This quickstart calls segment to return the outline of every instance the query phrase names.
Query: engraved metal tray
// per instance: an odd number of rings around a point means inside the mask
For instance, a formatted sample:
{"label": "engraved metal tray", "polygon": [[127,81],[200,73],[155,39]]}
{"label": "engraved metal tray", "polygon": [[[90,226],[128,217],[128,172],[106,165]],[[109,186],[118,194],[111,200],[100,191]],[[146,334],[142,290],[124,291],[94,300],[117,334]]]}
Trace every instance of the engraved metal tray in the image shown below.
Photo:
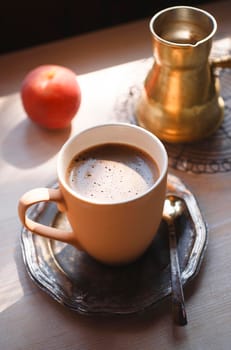
{"label": "engraved metal tray", "polygon": [[[169,252],[167,224],[163,220],[155,237],[150,247],[141,258],[134,262],[124,266],[107,266],[97,262],[85,253],[79,251],[71,245],[41,237],[32,233],[23,227],[21,233],[21,244],[25,265],[30,277],[40,288],[57,301],[68,308],[83,314],[130,314],[142,311],[158,302],[165,297],[171,294],[171,286]],[[179,178],[169,174],[168,179],[168,193],[182,199],[184,209],[182,215],[177,218],[175,222],[177,233],[179,259],[183,285],[195,276],[199,270],[207,243],[207,228],[195,198],[191,192]],[[68,225],[65,215],[59,212],[55,204],[51,203],[40,203],[32,208],[29,213],[30,217],[44,224],[66,229]]]}

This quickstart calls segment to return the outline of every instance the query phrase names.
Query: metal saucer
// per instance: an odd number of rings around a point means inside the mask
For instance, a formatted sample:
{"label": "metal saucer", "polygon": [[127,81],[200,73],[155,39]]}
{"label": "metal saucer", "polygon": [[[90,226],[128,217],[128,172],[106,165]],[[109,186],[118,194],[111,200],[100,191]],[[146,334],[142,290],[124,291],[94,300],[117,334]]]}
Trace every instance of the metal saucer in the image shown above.
{"label": "metal saucer", "polygon": [[[106,266],[94,260],[85,253],[79,251],[72,246],[64,243],[47,239],[33,234],[23,227],[21,233],[21,246],[25,265],[31,279],[44,291],[54,299],[66,307],[82,314],[130,314],[142,311],[152,306],[167,296],[171,294],[171,287],[169,253],[167,224],[162,220],[157,234],[150,247],[140,259],[128,265],[117,267]],[[194,196],[179,178],[169,174],[168,181],[168,192],[182,199],[183,203],[183,213],[175,222],[177,228],[179,260],[182,274],[182,283],[185,284],[197,274],[206,248],[208,238],[206,225]],[[44,224],[59,227],[67,227],[68,223],[65,216],[58,211],[55,204],[51,203],[46,204],[42,203],[35,206],[29,212],[30,217]],[[55,182],[54,187],[58,186]]]}

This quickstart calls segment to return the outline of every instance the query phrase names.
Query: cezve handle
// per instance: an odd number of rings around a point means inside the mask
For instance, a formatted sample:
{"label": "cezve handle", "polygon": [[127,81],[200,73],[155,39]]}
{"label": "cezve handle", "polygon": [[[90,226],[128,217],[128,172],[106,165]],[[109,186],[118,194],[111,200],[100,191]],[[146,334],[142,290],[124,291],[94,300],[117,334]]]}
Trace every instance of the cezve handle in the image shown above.
{"label": "cezve handle", "polygon": [[212,68],[231,68],[231,56],[229,55],[225,56],[223,56],[216,58],[212,58],[211,61]]}

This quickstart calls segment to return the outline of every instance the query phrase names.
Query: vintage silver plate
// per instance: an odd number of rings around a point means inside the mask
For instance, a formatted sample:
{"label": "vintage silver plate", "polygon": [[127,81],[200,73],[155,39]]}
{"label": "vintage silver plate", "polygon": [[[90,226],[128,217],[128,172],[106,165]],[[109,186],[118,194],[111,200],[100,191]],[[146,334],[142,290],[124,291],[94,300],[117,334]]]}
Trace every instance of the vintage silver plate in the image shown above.
{"label": "vintage silver plate", "polygon": [[[67,307],[82,314],[130,314],[142,311],[158,302],[165,297],[171,294],[171,286],[169,256],[168,234],[166,222],[162,221],[158,232],[152,244],[142,257],[133,263],[118,267],[107,266],[97,262],[85,253],[79,251],[71,245],[41,237],[32,233],[23,227],[21,233],[21,244],[25,265],[30,277],[39,287],[57,301]],[[207,243],[207,229],[194,196],[178,177],[168,175],[168,192],[182,199],[184,208],[183,213],[176,221],[179,258],[183,285],[195,276],[199,270]],[[46,204],[42,203],[34,206],[29,213],[30,217],[42,223],[57,227],[67,227],[68,223],[65,216],[58,211],[55,204],[51,203]]]}

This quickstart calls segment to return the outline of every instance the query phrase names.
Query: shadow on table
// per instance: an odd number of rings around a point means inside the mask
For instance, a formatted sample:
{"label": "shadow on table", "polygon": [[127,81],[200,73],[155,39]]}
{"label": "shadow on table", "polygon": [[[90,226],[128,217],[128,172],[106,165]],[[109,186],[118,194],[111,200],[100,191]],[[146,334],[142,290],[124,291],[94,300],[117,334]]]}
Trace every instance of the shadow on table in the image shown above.
{"label": "shadow on table", "polygon": [[68,138],[71,132],[71,127],[61,130],[50,130],[44,129],[34,124],[29,119],[25,119],[18,123],[5,137],[2,144],[2,150],[3,158],[9,163],[18,168],[25,169],[32,168],[45,162],[54,156],[59,150],[63,144]]}

